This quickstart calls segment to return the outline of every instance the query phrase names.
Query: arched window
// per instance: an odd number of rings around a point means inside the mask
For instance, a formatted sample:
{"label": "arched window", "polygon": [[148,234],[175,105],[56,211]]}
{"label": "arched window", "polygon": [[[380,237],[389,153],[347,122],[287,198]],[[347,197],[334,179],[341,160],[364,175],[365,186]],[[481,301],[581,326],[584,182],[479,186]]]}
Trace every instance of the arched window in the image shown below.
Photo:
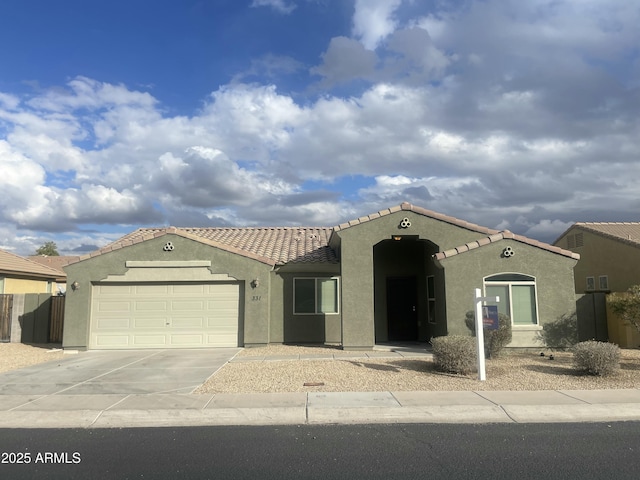
{"label": "arched window", "polygon": [[536,282],[534,277],[527,275],[515,273],[504,273],[484,278],[485,292],[486,296],[499,296],[501,301],[497,304],[499,313],[502,313],[510,317],[513,326],[525,326],[538,325]]}

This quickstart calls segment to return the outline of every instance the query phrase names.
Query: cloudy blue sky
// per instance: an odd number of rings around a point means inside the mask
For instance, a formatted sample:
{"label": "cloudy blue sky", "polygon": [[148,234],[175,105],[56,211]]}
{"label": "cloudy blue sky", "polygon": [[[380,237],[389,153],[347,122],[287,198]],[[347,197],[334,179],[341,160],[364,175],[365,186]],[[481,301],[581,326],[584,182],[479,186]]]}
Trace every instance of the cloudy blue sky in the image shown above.
{"label": "cloudy blue sky", "polygon": [[315,0],[4,0],[0,5],[0,248],[26,255],[50,239],[56,242],[61,253],[73,254],[101,246],[141,226],[241,226],[290,225],[331,226],[405,201],[493,228],[508,229],[549,243],[575,221],[640,221],[640,3],[627,0]]}

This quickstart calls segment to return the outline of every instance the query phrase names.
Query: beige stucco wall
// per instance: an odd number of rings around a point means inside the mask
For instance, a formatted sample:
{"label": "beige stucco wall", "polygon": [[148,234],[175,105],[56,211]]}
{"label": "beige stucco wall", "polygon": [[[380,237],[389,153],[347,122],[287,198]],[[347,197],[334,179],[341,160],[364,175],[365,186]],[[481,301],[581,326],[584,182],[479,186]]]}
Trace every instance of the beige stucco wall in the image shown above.
{"label": "beige stucco wall", "polygon": [[640,333],[636,328],[636,327],[623,320],[613,312],[608,301],[606,305],[607,326],[609,342],[619,345],[622,348],[640,348]]}
{"label": "beige stucco wall", "polygon": [[4,292],[0,292],[6,294],[44,293],[56,293],[57,289],[56,281],[50,280],[33,279],[23,278],[18,278],[4,277]]}
{"label": "beige stucco wall", "polygon": [[[63,347],[69,349],[84,349],[88,347],[92,289],[92,284],[103,281],[109,276],[114,277],[125,275],[130,270],[126,266],[126,261],[173,261],[178,262],[201,261],[210,261],[212,265],[208,269],[213,275],[229,276],[240,282],[240,345],[263,345],[269,342],[270,299],[269,290],[271,266],[251,259],[175,235],[166,235],[85,260],[65,267],[68,285],[78,282],[79,288],[75,290],[68,288],[66,299]],[[157,281],[172,278],[179,281],[188,281],[190,272],[197,276],[198,281],[202,279],[202,270],[176,267],[174,274],[166,269],[141,269],[135,272],[136,281]],[[163,250],[164,245],[170,241],[175,248],[169,252]],[[261,284],[256,288],[251,287],[251,280],[258,278]],[[160,272],[164,278],[159,279]]]}
{"label": "beige stucco wall", "polygon": [[575,282],[575,293],[586,293],[586,276],[594,277],[596,289],[598,291],[598,278],[602,275],[608,275],[609,291],[614,292],[623,292],[633,285],[640,284],[640,248],[578,228],[572,228],[556,242],[557,247],[568,249],[567,236],[577,233],[582,233],[584,245],[580,247],[575,247],[570,250],[580,254],[580,258],[574,270]]}

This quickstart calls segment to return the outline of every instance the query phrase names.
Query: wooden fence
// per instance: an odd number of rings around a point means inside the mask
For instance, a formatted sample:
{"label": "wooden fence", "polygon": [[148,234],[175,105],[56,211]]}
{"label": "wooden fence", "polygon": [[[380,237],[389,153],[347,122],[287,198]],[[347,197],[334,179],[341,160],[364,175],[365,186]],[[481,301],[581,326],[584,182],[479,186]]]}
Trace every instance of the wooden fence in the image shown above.
{"label": "wooden fence", "polygon": [[[5,294],[0,296],[0,342],[45,343],[61,343],[64,325],[64,311],[65,297],[48,294]],[[13,321],[18,324],[12,325]]]}
{"label": "wooden fence", "polygon": [[6,294],[0,294],[0,342],[9,342],[11,337],[11,322],[12,314],[13,296]]}
{"label": "wooden fence", "polygon": [[49,342],[54,343],[62,343],[63,333],[65,301],[65,296],[52,296],[51,299],[50,315],[49,320]]}

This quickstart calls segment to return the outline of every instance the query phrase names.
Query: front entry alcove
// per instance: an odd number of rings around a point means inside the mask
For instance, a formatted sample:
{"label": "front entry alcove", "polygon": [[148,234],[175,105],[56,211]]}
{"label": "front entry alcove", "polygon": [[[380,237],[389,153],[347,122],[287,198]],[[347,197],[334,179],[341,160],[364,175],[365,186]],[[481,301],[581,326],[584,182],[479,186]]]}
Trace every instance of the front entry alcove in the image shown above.
{"label": "front entry alcove", "polygon": [[418,341],[427,341],[430,337],[428,314],[427,287],[427,276],[432,275],[436,269],[431,256],[438,251],[438,247],[429,241],[420,239],[416,236],[395,236],[390,239],[381,241],[373,247],[374,272],[374,297],[375,339],[376,343]]}

